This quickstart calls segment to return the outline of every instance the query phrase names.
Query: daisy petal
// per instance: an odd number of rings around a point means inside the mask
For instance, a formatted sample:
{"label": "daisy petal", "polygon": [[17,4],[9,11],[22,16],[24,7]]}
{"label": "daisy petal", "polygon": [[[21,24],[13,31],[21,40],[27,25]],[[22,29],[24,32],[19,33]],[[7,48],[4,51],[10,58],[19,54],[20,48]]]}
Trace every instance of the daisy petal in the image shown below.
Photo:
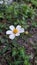
{"label": "daisy petal", "polygon": [[11,26],[8,27],[13,31],[15,28],[12,24]]}
{"label": "daisy petal", "polygon": [[20,25],[16,25],[18,26],[15,28],[19,30],[21,27]]}
{"label": "daisy petal", "polygon": [[20,36],[20,34],[18,33],[16,34],[14,35],[16,36]]}
{"label": "daisy petal", "polygon": [[12,34],[12,31],[8,30],[7,32],[6,30],[6,34]]}
{"label": "daisy petal", "polygon": [[24,28],[21,28],[20,31],[20,33],[23,33],[24,32]]}
{"label": "daisy petal", "polygon": [[14,33],[13,35],[9,35],[10,40],[11,39],[14,39],[15,37]]}

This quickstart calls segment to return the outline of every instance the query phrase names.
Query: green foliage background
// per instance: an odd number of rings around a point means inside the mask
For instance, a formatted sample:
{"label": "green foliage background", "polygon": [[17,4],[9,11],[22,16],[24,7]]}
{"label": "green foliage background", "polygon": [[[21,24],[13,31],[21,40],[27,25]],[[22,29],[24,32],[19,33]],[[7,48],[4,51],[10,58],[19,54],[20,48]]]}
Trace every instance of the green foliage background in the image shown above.
{"label": "green foliage background", "polygon": [[[31,1],[30,0],[24,0],[19,2],[14,2],[11,5],[7,5],[3,3],[2,5],[0,4],[0,56],[3,56],[5,60],[7,60],[7,62],[9,65],[33,65],[29,62],[29,59],[30,59],[29,55],[26,54],[26,48],[23,45],[21,46],[19,45],[18,40],[21,38],[23,41],[27,41],[28,38],[32,37],[33,33],[30,33],[31,28],[37,28],[37,20],[36,17],[37,17],[37,0],[35,1],[35,0],[31,0]],[[20,35],[20,37],[16,37],[14,40],[10,40],[6,34],[6,31],[8,30],[10,25],[14,25],[14,26],[17,26],[18,24],[21,25],[25,29],[25,32],[27,30],[29,32],[29,34],[27,35],[23,33],[23,34]],[[33,48],[37,50],[37,48],[36,45],[32,45]],[[35,54],[37,54],[37,51],[36,52]],[[33,5],[35,5],[33,6]],[[30,28],[30,27],[32,27]],[[37,43],[37,42],[36,42]],[[22,43],[23,44],[23,43]]]}

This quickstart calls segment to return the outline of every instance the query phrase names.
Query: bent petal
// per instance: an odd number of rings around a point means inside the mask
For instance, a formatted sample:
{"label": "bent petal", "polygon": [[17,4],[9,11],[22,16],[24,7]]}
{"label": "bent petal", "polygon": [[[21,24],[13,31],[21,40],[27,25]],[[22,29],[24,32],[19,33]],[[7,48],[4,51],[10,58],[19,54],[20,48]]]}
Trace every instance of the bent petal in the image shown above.
{"label": "bent petal", "polygon": [[8,27],[13,31],[15,28],[12,24],[11,26]]}
{"label": "bent petal", "polygon": [[23,33],[24,32],[24,28],[21,28],[20,31],[20,33]]}
{"label": "bent petal", "polygon": [[7,32],[6,30],[6,34],[12,34],[12,31],[8,30]]}
{"label": "bent petal", "polygon": [[15,28],[19,30],[21,27],[20,25],[16,25],[18,26]]}
{"label": "bent petal", "polygon": [[15,37],[14,33],[13,35],[9,35],[9,38],[13,40]]}

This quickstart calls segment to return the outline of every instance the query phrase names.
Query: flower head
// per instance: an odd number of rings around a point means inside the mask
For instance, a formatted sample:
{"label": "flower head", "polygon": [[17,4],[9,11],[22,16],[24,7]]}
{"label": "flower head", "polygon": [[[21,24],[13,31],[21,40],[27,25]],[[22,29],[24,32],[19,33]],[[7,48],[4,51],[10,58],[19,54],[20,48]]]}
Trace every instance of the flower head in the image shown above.
{"label": "flower head", "polygon": [[19,25],[18,24],[16,28],[12,25],[8,27],[11,29],[7,31],[6,30],[6,34],[9,34],[9,38],[12,39],[16,38],[15,37],[15,36],[19,36],[21,32],[22,34],[24,32],[24,28],[23,28]]}
{"label": "flower head", "polygon": [[3,4],[3,1],[0,1],[0,4]]}

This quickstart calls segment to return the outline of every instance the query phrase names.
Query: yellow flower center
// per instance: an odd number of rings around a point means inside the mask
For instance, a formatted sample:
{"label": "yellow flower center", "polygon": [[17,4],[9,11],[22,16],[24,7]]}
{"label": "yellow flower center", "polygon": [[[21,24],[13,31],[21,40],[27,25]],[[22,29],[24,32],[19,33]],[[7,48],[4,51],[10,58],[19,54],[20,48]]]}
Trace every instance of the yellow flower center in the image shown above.
{"label": "yellow flower center", "polygon": [[15,29],[13,31],[14,34],[18,33],[18,31],[19,30]]}

